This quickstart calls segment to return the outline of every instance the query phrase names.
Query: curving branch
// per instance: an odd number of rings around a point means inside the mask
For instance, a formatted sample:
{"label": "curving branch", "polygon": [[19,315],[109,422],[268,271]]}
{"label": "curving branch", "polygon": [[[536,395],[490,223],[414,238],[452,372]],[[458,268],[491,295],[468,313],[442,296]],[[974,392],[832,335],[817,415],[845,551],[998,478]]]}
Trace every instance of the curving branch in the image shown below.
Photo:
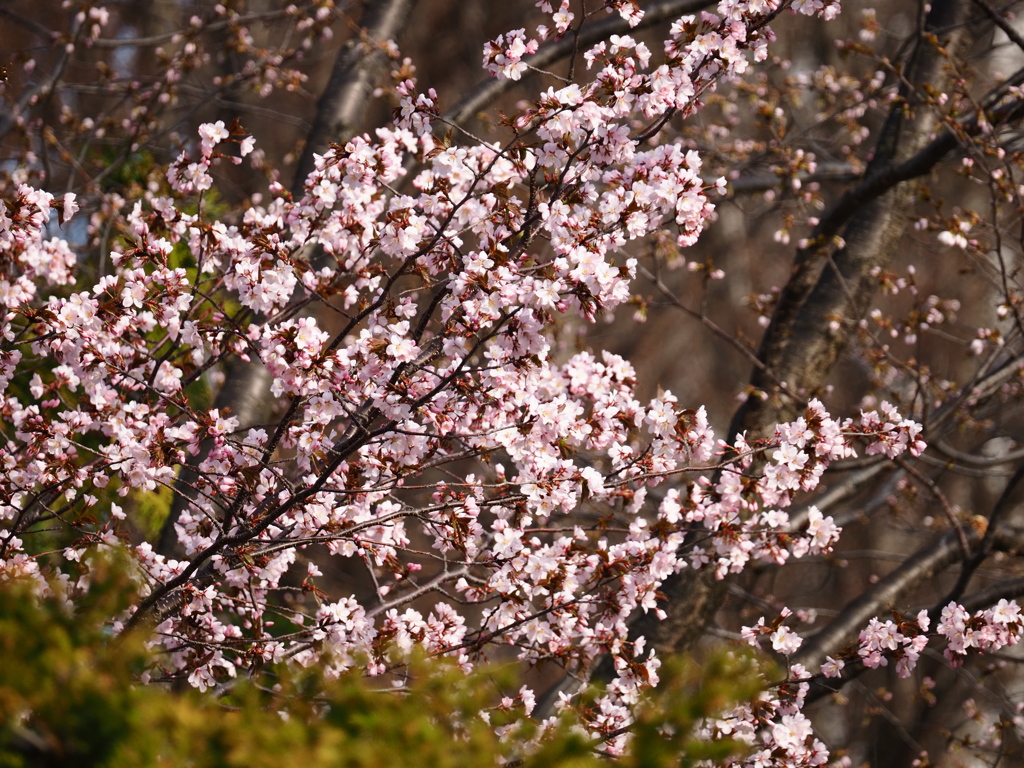
{"label": "curving branch", "polygon": [[[806,640],[790,661],[816,670],[828,655],[833,655],[853,642],[870,619],[900,604],[913,589],[925,582],[933,579],[948,567],[962,560],[962,551],[957,533],[952,530],[914,553],[901,565],[841,609],[838,615],[823,629]],[[979,538],[975,529],[968,529],[969,544],[975,545]]]}
{"label": "curving branch", "polygon": [[[988,608],[1003,599],[1009,600],[1024,597],[1024,578],[1018,578],[995,584],[971,594],[962,599],[960,603],[966,610],[972,613]],[[1022,542],[1018,542],[1017,550],[1021,547]]]}

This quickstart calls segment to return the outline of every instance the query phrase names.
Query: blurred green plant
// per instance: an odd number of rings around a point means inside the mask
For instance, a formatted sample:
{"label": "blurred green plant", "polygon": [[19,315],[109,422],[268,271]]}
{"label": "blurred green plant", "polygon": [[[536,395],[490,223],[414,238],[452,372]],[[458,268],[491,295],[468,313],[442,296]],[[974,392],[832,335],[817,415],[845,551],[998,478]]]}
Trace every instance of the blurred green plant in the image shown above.
{"label": "blurred green plant", "polygon": [[[608,764],[600,745],[564,718],[543,733],[514,698],[501,705],[502,691],[515,690],[514,667],[487,667],[468,675],[450,662],[419,658],[402,669],[400,689],[355,673],[327,681],[318,670],[266,669],[255,679],[240,679],[217,697],[192,690],[178,691],[139,682],[151,662],[140,636],[113,637],[109,621],[126,610],[136,592],[124,558],[114,553],[95,564],[86,598],[67,601],[57,583],[42,597],[37,583],[15,580],[0,583],[0,766],[7,768],[34,766],[168,766],[261,768],[339,766],[350,768],[415,765],[456,768],[502,765],[587,768]],[[750,655],[727,653],[708,659],[701,668],[691,663],[667,664],[661,685],[639,709],[629,749],[619,762],[631,768],[689,767],[699,760],[722,760],[739,754],[743,746],[731,741],[701,739],[697,733],[706,719],[758,694],[758,663]]]}

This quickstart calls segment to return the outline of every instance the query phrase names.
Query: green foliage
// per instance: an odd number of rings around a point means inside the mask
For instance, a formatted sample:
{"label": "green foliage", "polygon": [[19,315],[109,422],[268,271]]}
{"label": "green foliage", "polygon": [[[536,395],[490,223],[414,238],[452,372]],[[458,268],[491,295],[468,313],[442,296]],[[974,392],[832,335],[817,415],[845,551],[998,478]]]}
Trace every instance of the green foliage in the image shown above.
{"label": "green foliage", "polygon": [[154,491],[136,491],[130,495],[130,503],[134,505],[131,518],[148,541],[152,541],[157,538],[170,513],[174,498],[173,489],[168,485],[159,485]]}
{"label": "green foliage", "polygon": [[[139,637],[113,638],[106,621],[126,609],[134,590],[123,562],[116,556],[94,563],[89,595],[71,605],[59,595],[40,598],[31,584],[5,581],[0,589],[0,768],[17,768],[40,765],[278,768],[282,765],[376,768],[383,766],[428,765],[438,768],[470,768],[507,763],[530,767],[596,768],[608,762],[596,752],[601,748],[566,720],[539,736],[537,724],[522,715],[521,704],[500,708],[501,690],[515,690],[515,668],[487,668],[468,676],[451,663],[415,658],[403,672],[402,691],[355,673],[330,682],[315,670],[263,672],[258,681],[241,679],[220,699],[191,690],[175,693],[157,685],[141,685],[138,678],[150,662]],[[704,719],[756,694],[756,669],[751,657],[728,654],[709,659],[701,670],[692,664],[675,664],[647,704],[640,709],[629,754],[620,759],[623,765],[636,768],[687,767],[702,759],[736,755],[736,743],[700,741],[694,733]],[[508,729],[502,738],[495,733],[502,724]]]}
{"label": "green foliage", "polygon": [[744,751],[745,745],[734,740],[698,738],[695,732],[707,717],[722,713],[737,703],[752,701],[762,689],[761,674],[767,673],[774,679],[778,679],[772,671],[764,669],[764,661],[754,658],[749,649],[742,648],[735,651],[720,651],[702,660],[700,667],[689,659],[669,659],[661,671],[661,682],[646,705],[640,708],[632,732],[631,752],[621,763],[632,768],[645,768],[649,766],[677,766],[689,768],[702,760],[721,761]]}
{"label": "green foliage", "polygon": [[146,658],[139,644],[132,642],[113,644],[103,632],[104,619],[122,611],[134,589],[123,568],[112,559],[98,564],[88,602],[75,612],[59,596],[37,601],[28,583],[5,582],[0,589],[0,737],[0,766],[55,765],[70,757],[84,765],[108,765],[127,735],[138,730],[140,713],[134,704],[145,695],[131,684],[132,675],[141,671]]}
{"label": "green foliage", "polygon": [[125,154],[121,147],[109,143],[109,145],[93,145],[90,159],[95,163],[98,168],[106,171],[102,182],[104,191],[113,191],[123,195],[127,190],[131,198],[140,196],[157,165],[156,160],[150,152],[142,150]]}

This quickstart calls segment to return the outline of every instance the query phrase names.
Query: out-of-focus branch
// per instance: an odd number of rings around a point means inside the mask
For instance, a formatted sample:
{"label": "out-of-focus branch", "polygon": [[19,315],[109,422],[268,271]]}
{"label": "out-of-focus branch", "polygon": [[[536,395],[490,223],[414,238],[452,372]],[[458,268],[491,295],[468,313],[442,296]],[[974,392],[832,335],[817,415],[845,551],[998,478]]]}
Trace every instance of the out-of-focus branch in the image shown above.
{"label": "out-of-focus branch", "polygon": [[[8,108],[5,103],[0,102],[0,141],[6,136],[29,107],[51,96],[64,74],[70,62],[73,50],[73,46],[61,46],[59,55],[50,73],[43,77],[33,87],[27,87],[21,97],[12,108]],[[72,21],[69,38],[77,43],[81,33],[82,25],[76,21]],[[48,36],[47,43],[53,45],[55,38],[51,31]],[[47,37],[44,32],[40,32],[42,36]]]}
{"label": "out-of-focus branch", "polygon": [[13,11],[8,8],[0,7],[0,18],[4,18],[35,33],[45,40],[54,41],[60,36],[49,28],[31,19],[25,17]]}
{"label": "out-of-focus branch", "polygon": [[[790,530],[799,530],[806,524],[811,506],[827,514],[831,508],[860,493],[868,482],[874,480],[878,475],[894,469],[891,463],[880,456],[878,461],[847,473],[846,476],[829,483],[826,491],[807,504],[790,513]],[[887,491],[891,480],[881,482],[881,487]]]}
{"label": "out-of-focus branch", "polygon": [[[852,644],[870,619],[892,608],[900,607],[900,600],[905,601],[908,592],[960,559],[960,546],[955,533],[950,532],[918,551],[902,565],[842,609],[824,630],[805,640],[801,648],[789,661],[803,665],[812,672],[829,656],[837,654]],[[994,585],[971,595],[961,602],[970,612],[980,610],[1004,598],[1008,599],[1024,594],[1024,578]],[[997,526],[991,538],[993,551],[1020,552],[1024,547],[1024,528],[1004,524]],[[831,693],[864,671],[863,665],[855,662],[846,664],[841,679],[817,678],[821,685],[812,685],[806,701],[811,702]],[[933,624],[947,601],[942,601],[928,612]],[[974,530],[970,535],[972,543],[977,542],[979,535]]]}
{"label": "out-of-focus branch", "polygon": [[382,47],[384,43],[397,37],[415,4],[415,0],[374,0],[368,4],[362,24],[363,31],[351,39],[338,55],[328,83],[319,100],[315,119],[298,165],[292,187],[293,194],[301,193],[305,179],[314,168],[314,155],[323,152],[331,142],[344,142],[360,131],[365,119],[365,110],[375,86],[387,63],[387,57]]}
{"label": "out-of-focus branch", "polygon": [[[759,173],[741,176],[729,182],[727,189],[729,197],[755,193],[787,186],[790,182],[790,178],[771,173]],[[834,162],[819,163],[814,173],[800,173],[796,178],[804,185],[817,182],[853,182],[861,178],[862,172],[850,163]]]}
{"label": "out-of-focus branch", "polygon": [[967,611],[973,613],[993,605],[1002,599],[1011,600],[1024,596],[1024,578],[1017,578],[995,584],[971,594],[959,602]]}
{"label": "out-of-focus branch", "polygon": [[993,456],[982,456],[957,450],[944,441],[939,440],[931,444],[939,453],[955,461],[978,467],[996,467],[1019,460],[1024,459],[1024,450],[1018,450],[1001,455]]}
{"label": "out-of-focus branch", "polygon": [[[202,25],[202,32],[207,33],[221,30],[238,25],[247,25],[256,22],[267,23],[294,15],[290,10],[282,8],[278,10],[273,10],[244,14],[207,22]],[[132,38],[99,38],[90,42],[90,47],[98,49],[116,49],[130,47],[154,47],[173,42],[180,33],[179,29],[170,32],[142,37]],[[301,6],[300,11],[309,11],[311,3]]]}
{"label": "out-of-focus branch", "polygon": [[[800,649],[790,660],[815,671],[828,655],[834,654],[854,641],[859,633],[871,618],[890,608],[898,607],[912,589],[934,577],[948,567],[962,559],[962,550],[956,532],[950,531],[913,554],[901,565],[845,606],[825,628],[804,641]],[[973,546],[979,539],[976,531],[968,529],[968,540]]]}
{"label": "out-of-focus branch", "polygon": [[1024,40],[1014,27],[994,8],[985,0],[971,0],[977,6],[1007,35],[1008,39],[1024,52]]}
{"label": "out-of-focus branch", "polygon": [[1010,513],[1011,508],[1018,507],[1020,502],[1018,490],[1020,483],[1024,478],[1024,464],[1020,464],[1008,482],[988,518],[988,526],[976,552],[965,562],[957,583],[942,602],[959,599],[966,589],[973,575],[993,550],[997,533]]}

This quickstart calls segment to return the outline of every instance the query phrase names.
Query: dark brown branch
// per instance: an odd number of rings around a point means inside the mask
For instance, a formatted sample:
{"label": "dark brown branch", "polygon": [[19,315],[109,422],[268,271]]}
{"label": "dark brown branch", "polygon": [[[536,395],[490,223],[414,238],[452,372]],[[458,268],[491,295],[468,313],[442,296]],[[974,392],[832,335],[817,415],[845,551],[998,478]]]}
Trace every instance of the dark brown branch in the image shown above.
{"label": "dark brown branch", "polygon": [[1007,484],[989,516],[987,528],[974,556],[969,559],[965,563],[957,582],[948,595],[944,598],[943,603],[959,599],[966,589],[973,575],[992,551],[995,545],[995,535],[1009,513],[1011,507],[1017,506],[1018,498],[1017,490],[1020,483],[1024,478],[1024,464],[1020,464]]}
{"label": "dark brown branch", "polygon": [[[735,415],[729,433],[746,432],[755,439],[776,423],[792,417],[803,406],[802,400],[820,388],[848,341],[850,322],[860,319],[875,288],[872,271],[890,262],[906,229],[912,197],[904,182],[927,173],[959,144],[961,133],[981,130],[977,121],[968,121],[956,130],[948,129],[932,139],[938,117],[916,100],[916,94],[905,84],[900,99],[894,104],[877,143],[875,155],[863,181],[846,191],[826,212],[812,234],[809,245],[797,252],[791,277],[784,288],[771,323],[763,339],[759,355],[767,370],[754,368],[751,385],[771,395],[767,398],[749,398]],[[943,90],[948,77],[945,51],[964,50],[970,39],[969,28],[961,23],[967,16],[967,3],[962,0],[946,0],[934,4],[921,37],[939,29],[953,30],[943,52],[925,42],[907,72],[906,82]],[[990,119],[1013,120],[1023,108],[1019,101],[999,108]],[[773,383],[781,379],[798,398],[789,397]],[[843,245],[833,252],[834,239],[841,234]]]}
{"label": "dark brown branch", "polygon": [[[251,24],[255,22],[267,23],[287,17],[291,15],[287,9],[276,10],[244,14],[216,20],[208,20],[201,25],[202,32],[207,33],[218,31],[237,25]],[[98,49],[116,49],[128,47],[155,47],[172,42],[182,32],[176,30],[169,32],[144,37],[130,38],[99,38],[90,42],[90,47]],[[301,7],[301,11],[309,11],[312,4],[307,4]]]}
{"label": "dark brown branch", "polygon": [[1024,51],[1024,39],[1010,23],[985,0],[972,0],[972,2],[982,10],[989,19],[1005,33],[1010,41],[1014,43],[1017,47]]}
{"label": "dark brown branch", "polygon": [[[21,97],[13,107],[8,107],[6,103],[0,103],[0,141],[6,136],[29,107],[36,104],[42,100],[49,100],[53,94],[71,61],[74,44],[77,44],[82,33],[82,25],[75,20],[71,25],[69,37],[73,44],[59,47],[60,53],[50,73],[38,81],[35,85],[26,88]],[[51,32],[50,44],[54,39]]]}
{"label": "dark brown branch", "polygon": [[33,32],[51,44],[55,44],[60,35],[47,27],[34,20],[25,17],[7,8],[0,7],[0,17],[8,19],[12,22]]}

